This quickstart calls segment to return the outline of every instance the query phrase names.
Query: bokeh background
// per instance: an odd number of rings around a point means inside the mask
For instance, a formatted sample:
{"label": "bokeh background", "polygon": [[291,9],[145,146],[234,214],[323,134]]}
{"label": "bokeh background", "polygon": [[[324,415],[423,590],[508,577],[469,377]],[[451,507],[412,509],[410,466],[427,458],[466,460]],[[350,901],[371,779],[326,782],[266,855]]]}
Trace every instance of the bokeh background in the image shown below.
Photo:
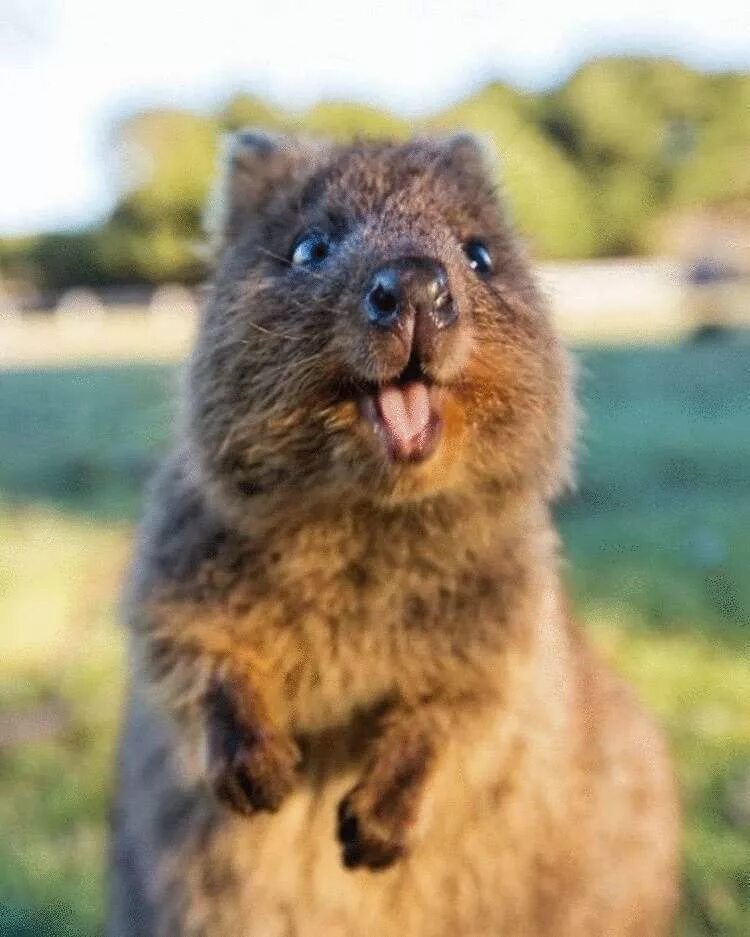
{"label": "bokeh background", "polygon": [[750,934],[750,238],[750,7],[734,0],[671,4],[633,0],[625,11],[609,12],[596,3],[391,2],[370,6],[326,0],[310,4],[215,0],[205,6],[133,0],[121,7],[81,0],[0,0],[0,777],[0,936],[82,937],[101,933],[106,808],[122,678],[122,638],[117,625],[118,590],[146,479],[171,438],[180,361],[189,344],[206,268],[200,221],[221,133],[249,124],[339,138],[469,129],[489,137],[501,154],[502,180],[562,330],[577,356],[585,414],[578,489],[558,506],[574,602],[594,639],[660,717],[672,740],[686,811],[683,903],[678,933],[687,937]]}

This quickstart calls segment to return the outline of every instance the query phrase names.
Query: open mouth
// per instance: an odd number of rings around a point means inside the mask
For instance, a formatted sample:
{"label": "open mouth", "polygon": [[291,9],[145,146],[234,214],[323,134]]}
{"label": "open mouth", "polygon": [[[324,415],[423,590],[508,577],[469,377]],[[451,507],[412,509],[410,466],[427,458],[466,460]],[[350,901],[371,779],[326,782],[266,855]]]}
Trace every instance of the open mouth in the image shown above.
{"label": "open mouth", "polygon": [[417,462],[426,460],[436,448],[442,429],[439,411],[439,389],[423,375],[418,363],[411,362],[397,380],[378,385],[370,385],[360,399],[360,410],[363,416],[371,425],[376,435],[384,445],[391,460],[401,462]]}

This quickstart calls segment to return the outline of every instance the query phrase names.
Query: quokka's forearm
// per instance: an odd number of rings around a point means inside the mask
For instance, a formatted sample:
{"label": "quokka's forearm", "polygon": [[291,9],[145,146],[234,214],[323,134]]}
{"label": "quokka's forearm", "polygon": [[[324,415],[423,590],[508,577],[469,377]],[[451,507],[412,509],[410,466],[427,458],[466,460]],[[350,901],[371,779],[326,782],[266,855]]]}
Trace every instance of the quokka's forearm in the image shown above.
{"label": "quokka's forearm", "polygon": [[375,869],[386,867],[410,849],[420,820],[425,793],[439,760],[448,749],[448,743],[457,733],[462,736],[481,720],[483,707],[480,699],[467,697],[457,704],[455,700],[432,697],[418,702],[395,702],[383,716],[379,733],[372,744],[359,780],[339,805],[338,836],[341,843],[344,864],[348,867],[366,866]]}
{"label": "quokka's forearm", "polygon": [[300,758],[296,743],[274,724],[259,674],[254,671],[251,657],[239,654],[216,634],[201,641],[188,634],[171,635],[155,632],[139,641],[139,653],[144,673],[159,703],[168,713],[192,757],[191,762],[218,799],[239,812],[247,814],[260,810],[275,810],[296,782],[296,773]]}

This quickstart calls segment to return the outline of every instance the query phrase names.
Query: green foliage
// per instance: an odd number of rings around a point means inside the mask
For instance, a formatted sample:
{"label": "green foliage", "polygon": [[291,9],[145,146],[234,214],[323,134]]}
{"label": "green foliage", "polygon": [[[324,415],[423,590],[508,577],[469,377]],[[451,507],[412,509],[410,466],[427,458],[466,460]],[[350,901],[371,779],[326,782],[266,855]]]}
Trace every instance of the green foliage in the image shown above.
{"label": "green foliage", "polygon": [[28,236],[0,238],[0,296],[2,290],[4,278],[16,279],[21,283],[39,283],[39,271],[34,269],[31,257],[31,253],[37,242],[39,237]]}
{"label": "green foliage", "polygon": [[609,58],[587,63],[544,102],[543,119],[549,130],[560,139],[582,169],[591,187],[597,234],[597,253],[635,253],[648,247],[654,222],[677,201],[693,204],[750,195],[750,105],[748,76],[706,76],[670,59]]}
{"label": "green foliage", "polygon": [[410,124],[380,109],[374,107],[346,102],[325,102],[315,106],[305,113],[294,123],[301,131],[334,140],[343,141],[359,136],[374,138],[404,138],[410,133]]}
{"label": "green foliage", "polygon": [[187,211],[178,225],[166,219],[147,227],[135,227],[120,217],[115,217],[98,231],[95,250],[112,282],[139,282],[152,283],[180,281],[185,282],[196,282],[205,272],[200,251],[199,218],[194,218],[192,224],[186,229]]}
{"label": "green foliage", "polygon": [[226,131],[233,132],[249,126],[262,127],[269,129],[282,129],[286,122],[286,117],[277,111],[257,96],[245,93],[239,93],[230,98],[220,110],[218,116],[219,125]]}
{"label": "green foliage", "polygon": [[595,251],[594,230],[591,221],[591,207],[585,179],[572,161],[533,119],[532,101],[502,84],[491,84],[480,93],[432,119],[427,126],[434,130],[469,130],[485,137],[499,154],[498,183],[507,190],[511,206],[521,230],[532,242],[537,254],[548,257],[587,257]]}
{"label": "green foliage", "polygon": [[182,111],[154,110],[138,114],[122,123],[115,131],[127,191],[115,214],[136,226],[140,224],[147,228],[155,224],[170,222],[178,229],[182,226],[191,231],[193,221],[199,217],[200,208],[207,196],[210,177],[215,162],[218,125],[213,119]]}
{"label": "green foliage", "polygon": [[715,78],[709,83],[712,119],[704,121],[696,138],[694,150],[690,159],[684,161],[675,174],[674,187],[674,199],[679,202],[693,204],[704,202],[728,202],[750,199],[750,75],[724,75]]}
{"label": "green foliage", "polygon": [[94,285],[106,283],[108,278],[108,270],[99,253],[100,234],[93,230],[79,232],[43,234],[33,242],[28,253],[28,260],[36,274],[36,283],[47,288],[64,288],[69,285],[82,283]]}
{"label": "green foliage", "polygon": [[116,131],[116,148],[119,156],[124,187],[124,193],[107,224],[100,231],[99,250],[115,280],[137,279],[152,283],[167,280],[195,280],[202,272],[198,249],[201,236],[201,218],[216,160],[219,124],[215,119],[180,111],[146,111],[122,123]]}
{"label": "green foliage", "polygon": [[413,131],[472,130],[491,140],[502,158],[498,179],[507,191],[518,224],[540,258],[575,258],[639,253],[650,249],[661,222],[673,212],[708,203],[750,200],[750,76],[741,74],[706,75],[669,59],[624,57],[592,60],[552,92],[529,95],[495,81],[451,108],[413,123],[379,108],[342,101],[321,102],[302,114],[282,111],[252,94],[236,93],[214,115],[154,108],[134,115],[115,127],[113,144],[120,168],[121,194],[110,219],[90,231],[39,238],[26,252],[0,248],[0,263],[5,273],[54,288],[78,283],[194,281],[204,274],[198,246],[202,242],[201,217],[214,168],[219,133],[248,125],[346,140],[355,136],[403,138]]}
{"label": "green foliage", "polygon": [[670,122],[703,120],[710,116],[710,102],[706,90],[707,78],[673,61],[656,59],[610,58],[590,62],[577,71],[550,99],[550,111],[558,121],[569,126],[578,156],[586,165],[604,167],[620,162],[628,162],[656,169],[660,163],[671,158],[669,147]]}

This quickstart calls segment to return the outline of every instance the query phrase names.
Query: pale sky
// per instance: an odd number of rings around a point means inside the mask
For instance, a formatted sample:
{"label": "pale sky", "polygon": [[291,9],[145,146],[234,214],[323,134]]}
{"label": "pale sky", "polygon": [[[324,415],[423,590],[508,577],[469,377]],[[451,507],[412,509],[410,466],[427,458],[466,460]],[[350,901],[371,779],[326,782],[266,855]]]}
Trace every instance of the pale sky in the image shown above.
{"label": "pale sky", "polygon": [[405,114],[423,113],[449,102],[491,78],[505,79],[524,87],[544,87],[557,81],[592,54],[629,53],[672,54],[693,65],[711,69],[750,68],[750,3],[746,0],[630,0],[605,6],[601,0],[523,0],[515,3],[484,0],[373,0],[369,3],[339,0],[117,0],[0,0],[0,235],[85,223],[106,211],[113,197],[112,172],[106,163],[108,133],[114,120],[137,106],[156,104],[207,108],[237,90],[255,91],[284,105],[301,108],[322,97],[345,97],[385,105]]}

